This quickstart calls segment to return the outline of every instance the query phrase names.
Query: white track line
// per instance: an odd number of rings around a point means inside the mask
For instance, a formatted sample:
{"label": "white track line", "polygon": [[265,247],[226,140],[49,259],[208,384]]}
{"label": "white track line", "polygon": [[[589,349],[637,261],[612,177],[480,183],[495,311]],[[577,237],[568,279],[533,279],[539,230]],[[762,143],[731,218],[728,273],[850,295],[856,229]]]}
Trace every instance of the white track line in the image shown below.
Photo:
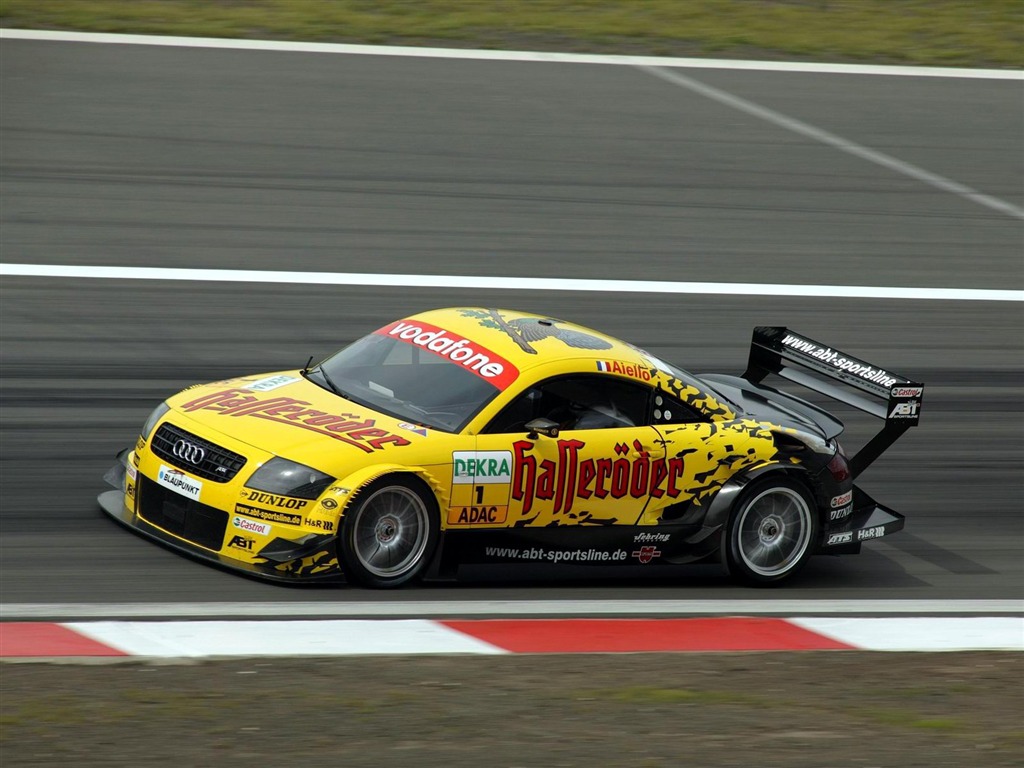
{"label": "white track line", "polygon": [[798,599],[718,600],[558,600],[486,601],[292,602],[100,603],[15,603],[0,605],[0,620],[121,619],[220,618],[271,618],[426,617],[519,616],[631,616],[840,615],[988,615],[1005,614],[1024,615],[1024,600],[804,600]]}
{"label": "white track line", "polygon": [[40,30],[0,29],[0,39],[116,44],[257,51],[316,53],[476,60],[665,67],[835,74],[962,78],[1024,81],[1024,72],[1016,70],[897,66],[803,62],[777,62],[741,60],[537,52],[317,43],[302,42],[114,34]]}
{"label": "white track line", "polygon": [[965,301],[1024,301],[1024,290],[858,286],[804,285],[623,280],[447,275],[305,272],[137,267],[87,266],[0,263],[0,276],[137,280],[232,282],[282,284],[359,286],[460,289],[596,292],[767,296],[863,299],[899,299]]}
{"label": "white track line", "polygon": [[836,74],[919,76],[1000,79],[1024,81],[1024,72],[1017,70],[976,70],[970,69],[772,62],[553,53],[377,46],[162,36],[104,34],[34,30],[1,29],[0,38],[47,41],[293,52],[426,57],[432,58],[625,65],[637,67],[653,75],[774,124],[919,181],[935,188],[964,198],[1009,216],[1024,220],[1024,209],[888,155],[868,148],[666,69],[685,68],[801,72]]}
{"label": "white track line", "polygon": [[652,66],[642,66],[642,70],[654,76],[757,118],[916,180],[941,191],[953,194],[1009,216],[1024,220],[1024,209],[1011,203],[983,193],[965,185],[851,141],[714,87],[699,82],[682,74]]}

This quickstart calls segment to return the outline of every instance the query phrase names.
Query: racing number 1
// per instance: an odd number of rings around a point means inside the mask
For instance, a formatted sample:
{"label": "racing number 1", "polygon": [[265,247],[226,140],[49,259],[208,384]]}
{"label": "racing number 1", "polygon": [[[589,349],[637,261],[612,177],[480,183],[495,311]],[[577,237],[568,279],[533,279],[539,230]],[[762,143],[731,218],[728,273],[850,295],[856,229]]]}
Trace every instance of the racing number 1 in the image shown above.
{"label": "racing number 1", "polygon": [[473,484],[471,494],[472,506],[460,506],[456,505],[449,508],[448,515],[448,525],[476,525],[501,524],[506,521],[508,508],[508,487],[497,485],[492,487],[491,495],[501,498],[485,499],[486,489],[484,485]]}

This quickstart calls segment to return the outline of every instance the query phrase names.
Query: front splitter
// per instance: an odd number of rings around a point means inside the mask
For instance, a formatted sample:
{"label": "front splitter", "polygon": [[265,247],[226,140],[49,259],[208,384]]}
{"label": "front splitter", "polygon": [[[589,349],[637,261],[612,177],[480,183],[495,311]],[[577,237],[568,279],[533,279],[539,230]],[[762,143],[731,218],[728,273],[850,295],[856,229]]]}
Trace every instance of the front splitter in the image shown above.
{"label": "front splitter", "polygon": [[229,558],[177,538],[141,518],[124,504],[124,493],[118,490],[109,490],[98,495],[97,500],[104,513],[116,522],[135,533],[176,552],[232,572],[269,582],[294,586],[330,585],[347,584],[346,580],[340,572],[306,575],[282,574],[279,570]]}

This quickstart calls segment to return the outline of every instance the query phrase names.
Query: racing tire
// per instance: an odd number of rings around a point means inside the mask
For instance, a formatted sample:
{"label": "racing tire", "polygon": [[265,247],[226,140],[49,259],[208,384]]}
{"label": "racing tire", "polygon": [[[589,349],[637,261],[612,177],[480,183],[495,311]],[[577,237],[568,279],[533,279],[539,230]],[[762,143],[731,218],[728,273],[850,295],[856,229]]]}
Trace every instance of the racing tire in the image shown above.
{"label": "racing tire", "polygon": [[778,584],[792,577],[803,567],[814,551],[819,528],[818,514],[813,499],[803,485],[791,479],[779,476],[754,483],[742,495],[733,510],[726,533],[725,560],[729,573],[745,582],[756,585]]}
{"label": "racing tire", "polygon": [[434,497],[419,479],[410,476],[390,475],[376,480],[361,490],[352,508],[346,511],[341,521],[337,542],[338,556],[347,579],[364,586],[376,588],[395,588],[418,578],[431,562],[439,540],[439,515]]}

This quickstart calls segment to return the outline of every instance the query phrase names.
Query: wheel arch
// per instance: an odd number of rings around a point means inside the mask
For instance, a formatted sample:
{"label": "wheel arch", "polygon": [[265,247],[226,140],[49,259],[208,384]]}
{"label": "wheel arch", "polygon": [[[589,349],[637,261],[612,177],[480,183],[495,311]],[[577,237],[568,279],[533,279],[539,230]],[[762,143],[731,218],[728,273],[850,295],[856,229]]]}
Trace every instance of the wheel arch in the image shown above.
{"label": "wheel arch", "polygon": [[[768,477],[778,475],[802,483],[812,498],[816,498],[815,491],[808,470],[800,465],[771,462],[759,465],[747,471],[732,477],[726,482],[715,496],[705,518],[704,525],[705,529],[723,529],[727,526],[735,504],[742,496],[747,487]],[[820,510],[815,511],[820,517]]]}
{"label": "wheel arch", "polygon": [[406,465],[394,464],[389,464],[374,465],[362,468],[336,481],[333,485],[341,489],[338,493],[345,499],[339,503],[337,514],[339,524],[345,513],[359,497],[363,491],[373,483],[383,477],[390,475],[401,475],[413,478],[422,483],[436,504],[438,513],[441,505],[439,497],[440,485],[425,468]]}
{"label": "wheel arch", "polygon": [[[347,580],[367,586],[379,588],[397,587],[417,578],[429,578],[435,571],[440,558],[444,533],[441,529],[442,517],[442,501],[439,497],[437,482],[424,468],[397,464],[384,464],[364,468],[350,474],[336,483],[339,489],[347,491],[343,496],[345,500],[336,512],[337,520],[333,545],[336,549],[339,565]],[[345,513],[357,512],[365,493],[371,499],[378,489],[387,489],[389,484],[404,485],[423,500],[425,507],[424,513],[433,520],[427,527],[434,532],[427,534],[426,554],[423,567],[413,567],[414,574],[396,579],[389,584],[380,574],[360,573],[369,566],[362,562],[358,575],[351,558],[358,557],[349,550],[350,533],[346,533],[350,522]],[[359,521],[357,516],[351,519],[353,525]]]}

